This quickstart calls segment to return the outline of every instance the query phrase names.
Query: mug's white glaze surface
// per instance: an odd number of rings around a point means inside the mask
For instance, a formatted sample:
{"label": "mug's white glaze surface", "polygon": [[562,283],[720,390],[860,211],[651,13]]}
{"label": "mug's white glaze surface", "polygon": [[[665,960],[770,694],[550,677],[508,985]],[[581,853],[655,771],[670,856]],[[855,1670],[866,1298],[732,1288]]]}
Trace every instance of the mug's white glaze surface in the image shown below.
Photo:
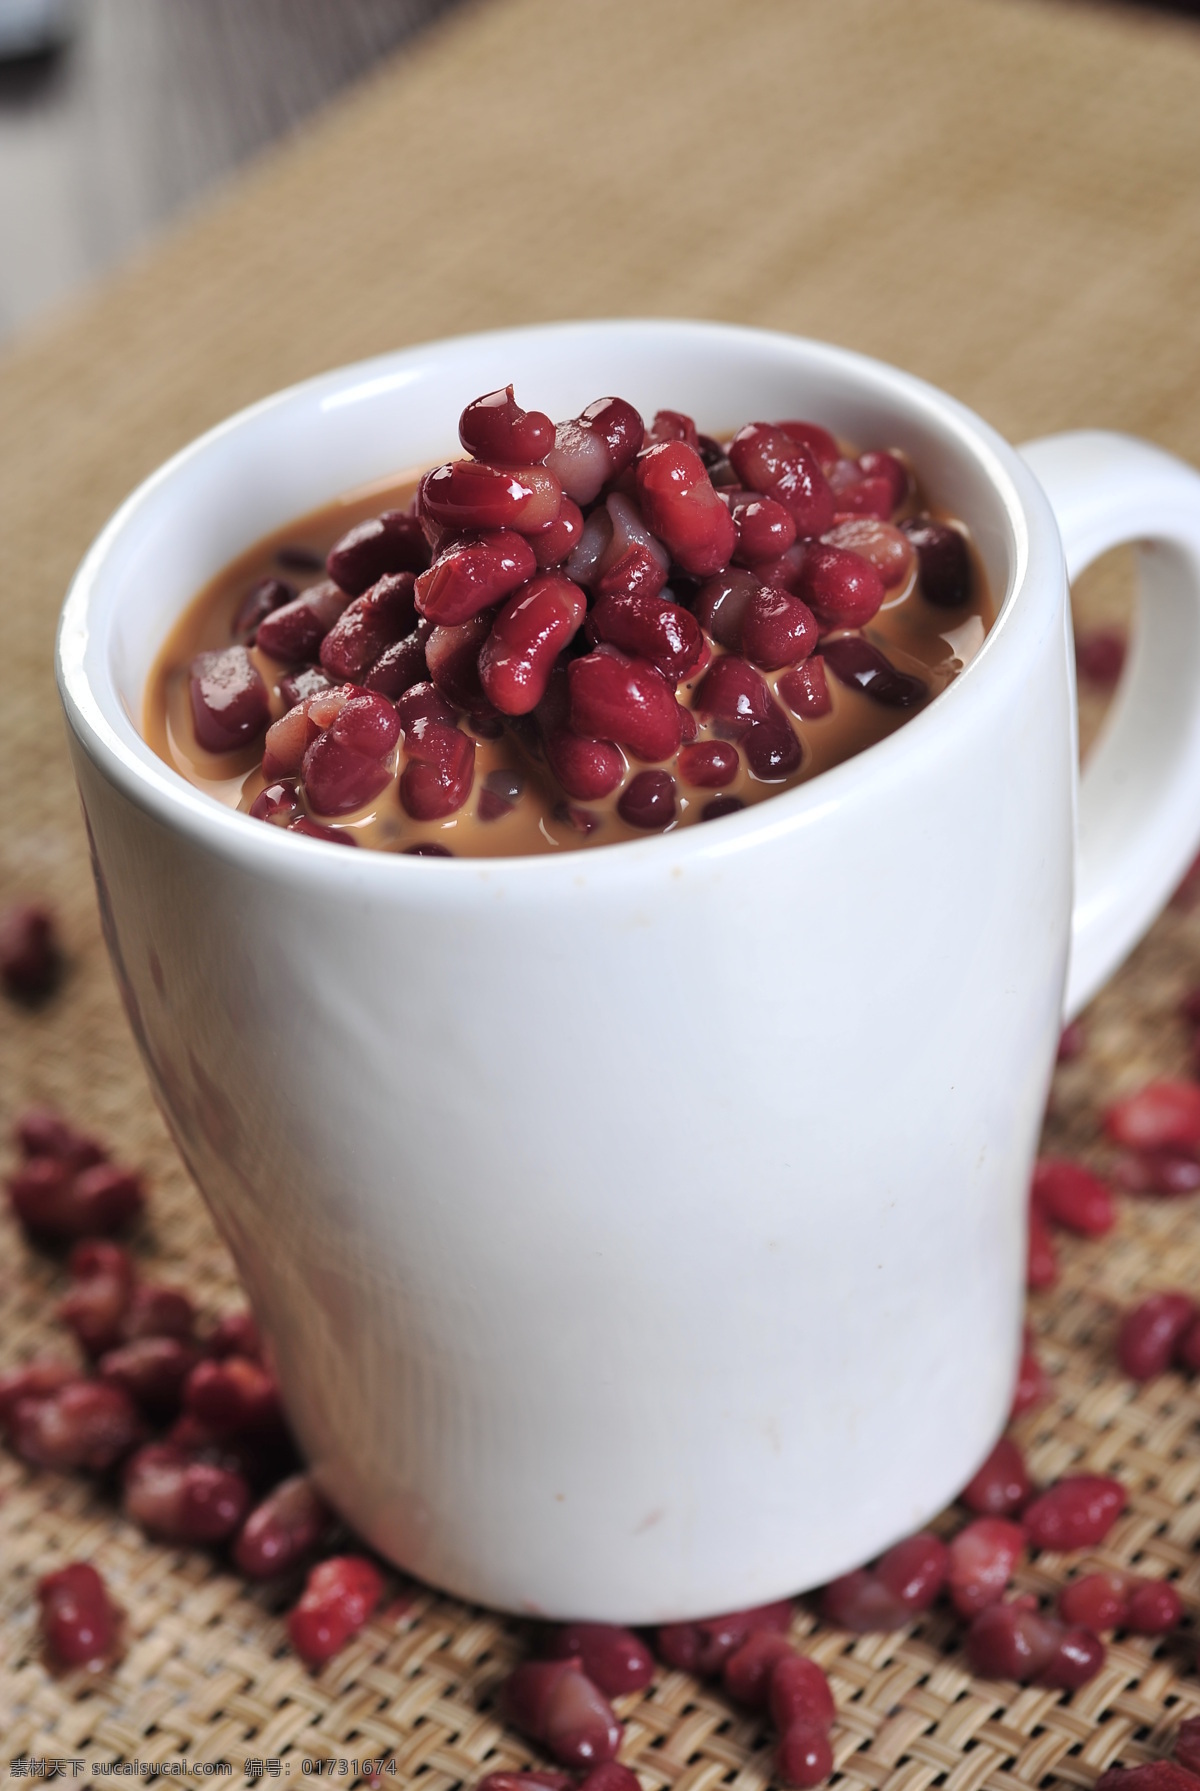
{"label": "mug's white glaze surface", "polygon": [[[158,1097],[272,1336],[289,1411],[319,1478],[356,1529],[421,1578],[491,1606],[562,1616],[654,1622],[751,1604],[828,1579],[929,1518],[968,1478],[1003,1424],[1020,1341],[1027,1181],[1061,1020],[1071,923],[1075,783],[1073,690],[1063,553],[1048,501],[1019,456],[966,409],[903,373],[817,343],[718,326],[653,322],[556,326],[435,344],[317,379],[233,419],[158,472],[111,522],[80,570],[63,614],[59,671],[113,958]],[[510,860],[435,860],[340,850],[254,823],[202,797],[152,754],[133,724],[156,649],[185,603],[237,550],[340,490],[449,453],[463,402],[512,379],[524,400],[563,417],[602,392],[689,411],[710,431],[756,416],[811,415],[856,440],[905,448],[931,496],[971,526],[1002,612],[976,659],[950,689],[888,740],[808,784],[708,826],[584,853]]]}

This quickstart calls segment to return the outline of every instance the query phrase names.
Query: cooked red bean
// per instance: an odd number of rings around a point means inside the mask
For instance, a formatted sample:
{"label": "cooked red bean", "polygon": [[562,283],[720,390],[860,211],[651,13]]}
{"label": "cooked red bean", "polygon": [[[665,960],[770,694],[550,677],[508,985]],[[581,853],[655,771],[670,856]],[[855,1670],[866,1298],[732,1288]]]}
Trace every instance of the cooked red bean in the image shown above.
{"label": "cooked red bean", "polygon": [[746,806],[741,798],[730,794],[712,799],[702,807],[700,818],[702,822],[708,822],[739,811]]}
{"label": "cooked red bean", "polygon": [[252,742],[270,721],[269,700],[265,684],[244,646],[233,646],[222,650],[201,653],[192,661],[189,673],[189,691],[194,729],[198,743],[208,752],[221,753],[236,750]]}
{"label": "cooked red bean", "polygon": [[457,710],[431,681],[426,680],[410,688],[394,705],[401,728],[406,735],[419,720],[434,721],[450,726],[455,726],[457,721]]}
{"label": "cooked red bean", "polygon": [[459,439],[466,451],[477,459],[502,467],[518,467],[542,462],[554,445],[555,429],[552,420],[540,411],[524,411],[515,401],[512,384],[473,400],[464,408],[459,421]]}
{"label": "cooked red bean", "polygon": [[1200,1150],[1200,1082],[1160,1081],[1146,1086],[1136,1094],[1114,1104],[1105,1115],[1105,1127],[1110,1137],[1117,1143],[1136,1150]]}
{"label": "cooked red bean", "polygon": [[481,651],[490,634],[494,618],[493,612],[487,611],[465,623],[452,626],[435,626],[425,641],[425,654],[429,677],[448,700],[469,712],[490,712],[492,706],[484,693],[479,674],[479,659]]}
{"label": "cooked red bean", "polygon": [[34,1359],[16,1368],[0,1372],[0,1430],[7,1430],[16,1408],[21,1401],[45,1397],[55,1394],[64,1386],[79,1379],[79,1365],[48,1357]]}
{"label": "cooked red bean", "polygon": [[1026,1536],[1021,1525],[999,1517],[980,1517],[969,1524],[952,1539],[949,1546],[948,1583],[951,1601],[960,1615],[969,1616],[1001,1599],[1024,1552]]}
{"label": "cooked red bean", "polygon": [[741,649],[744,655],[755,664],[766,669],[776,669],[794,665],[808,656],[816,645],[818,630],[815,616],[804,602],[781,591],[762,586],[751,597],[743,613],[741,633]]}
{"label": "cooked red bean", "polygon": [[43,1106],[34,1106],[27,1109],[18,1117],[14,1129],[15,1139],[24,1157],[51,1157],[59,1160],[72,1169],[77,1170],[105,1160],[107,1156],[105,1148],[93,1137],[70,1126],[53,1110]]}
{"label": "cooked red bean", "polygon": [[292,664],[310,663],[317,659],[322,640],[347,607],[351,599],[334,581],[326,580],[300,593],[298,597],[274,611],[259,624],[256,640],[257,647],[275,659]]}
{"label": "cooked red bean", "polygon": [[57,1315],[73,1332],[88,1355],[97,1356],[115,1347],[124,1340],[124,1321],[133,1298],[136,1275],[133,1259],[124,1248],[110,1241],[87,1240],[74,1247],[67,1263],[72,1285],[57,1305]]}
{"label": "cooked red bean", "polygon": [[1034,1546],[1059,1551],[1098,1545],[1107,1535],[1127,1505],[1127,1493],[1121,1483],[1110,1477],[1083,1474],[1065,1477],[1038,1496],[1023,1512],[1023,1526]]}
{"label": "cooked red bean", "polygon": [[1014,1419],[1041,1404],[1049,1397],[1050,1389],[1049,1379],[1037,1355],[1032,1334],[1027,1326],[1024,1332],[1022,1348],[1009,1418]]}
{"label": "cooked red bean", "polygon": [[698,715],[716,720],[740,735],[744,735],[754,723],[770,720],[775,708],[769,689],[759,673],[743,659],[732,653],[715,660],[696,691],[695,708]]}
{"label": "cooked red bean", "polygon": [[[1200,1774],[1200,1717],[1190,1717],[1181,1722],[1176,1733],[1174,1748],[1175,1760],[1190,1774]],[[1162,1786],[1157,1791],[1175,1791],[1175,1787]],[[1144,1786],[1141,1791],[1155,1791],[1155,1787]],[[1103,1776],[1111,1780],[1117,1774],[1111,1772]]]}
{"label": "cooked red bean", "polygon": [[9,995],[23,1001],[36,1001],[52,992],[59,980],[62,968],[62,955],[53,913],[46,905],[39,903],[20,903],[9,906],[0,915],[0,981]]}
{"label": "cooked red bean", "polygon": [[777,682],[777,693],[797,716],[805,720],[814,720],[831,712],[832,701],[826,677],[823,656],[814,654],[801,664],[784,673]]}
{"label": "cooked red bean", "polygon": [[400,780],[399,793],[402,806],[413,819],[424,821],[444,818],[463,806],[471,792],[474,776],[475,742],[457,728],[438,721],[421,718],[406,731],[404,742],[405,765]]}
{"label": "cooked red bean", "polygon": [[534,556],[537,570],[545,571],[561,564],[568,558],[581,539],[585,521],[579,506],[568,497],[564,496],[558,513],[552,521],[528,536],[528,544]]}
{"label": "cooked red bean", "polygon": [[741,743],[749,769],[756,779],[770,782],[781,781],[799,768],[803,757],[801,745],[785,716],[773,705],[773,712],[763,720],[752,724],[741,737]]}
{"label": "cooked red bean", "polygon": [[416,606],[419,613],[435,624],[453,626],[469,620],[509,596],[537,574],[537,561],[532,545],[512,530],[498,530],[451,544],[416,581]]}
{"label": "cooked red bean", "polygon": [[42,1577],[37,1584],[41,1628],[47,1651],[56,1667],[67,1668],[86,1666],[94,1668],[112,1664],[118,1649],[122,1613],[109,1594],[100,1573],[90,1563],[74,1562]]}
{"label": "cooked red bean", "polygon": [[646,442],[681,441],[699,452],[699,437],[694,419],[685,413],[668,409],[661,409],[656,412],[652,423],[646,434]]}
{"label": "cooked red bean", "polygon": [[1200,1312],[1192,1298],[1184,1292],[1166,1290],[1149,1296],[1124,1315],[1118,1332],[1116,1348],[1118,1362],[1123,1372],[1140,1381],[1148,1380],[1167,1371],[1174,1361],[1178,1347]]}
{"label": "cooked red bean", "polygon": [[563,1765],[577,1769],[611,1761],[619,1748],[622,1730],[609,1704],[597,1686],[584,1674],[578,1657],[563,1660],[526,1662],[516,1668],[504,1683],[500,1696],[502,1714],[518,1729],[540,1743]]}
{"label": "cooked red bean", "polygon": [[1032,1188],[1032,1198],[1048,1220],[1084,1236],[1099,1237],[1112,1229],[1116,1219],[1116,1211],[1110,1190],[1102,1180],[1080,1164],[1065,1159],[1041,1158],[1035,1166]]}
{"label": "cooked red bean", "polygon": [[571,661],[567,668],[572,729],[585,737],[612,740],[643,760],[658,761],[671,757],[680,744],[682,726],[672,687],[652,664],[604,643],[589,654]]}
{"label": "cooked red bean", "polygon": [[786,1636],[776,1631],[763,1630],[752,1633],[723,1662],[722,1677],[725,1688],[737,1701],[756,1709],[766,1709],[772,1673],[777,1662],[794,1652]]}
{"label": "cooked red bean", "polygon": [[920,589],[926,600],[939,607],[956,609],[969,600],[972,587],[970,558],[966,540],[958,530],[927,517],[907,519],[899,525],[916,549]]}
{"label": "cooked red bean", "polygon": [[703,463],[696,451],[679,442],[654,444],[637,461],[637,486],[640,503],[649,527],[670,551],[673,560],[694,577],[708,577],[728,565],[737,542],[737,531],[728,510],[715,493]]}
{"label": "cooked red bean", "polygon": [[421,480],[418,499],[422,511],[438,525],[459,532],[513,530],[523,534],[538,531],[557,517],[564,489],[548,465],[503,469],[470,460],[457,460],[434,469]]}
{"label": "cooked red bean", "polygon": [[201,1360],[189,1376],[184,1388],[184,1409],[209,1425],[218,1434],[235,1436],[252,1432],[279,1428],[283,1421],[277,1386],[273,1376],[261,1363],[235,1354],[219,1359]]}
{"label": "cooked red bean", "polygon": [[779,1777],[784,1785],[802,1788],[814,1787],[824,1782],[833,1771],[833,1755],[827,1732],[809,1719],[799,1717],[783,1731],[776,1749],[776,1764]]}
{"label": "cooked red bean", "polygon": [[195,1328],[195,1309],[189,1296],[181,1289],[167,1285],[152,1283],[136,1285],[121,1322],[122,1337],[128,1341],[149,1337],[172,1337],[185,1341],[192,1340]]}
{"label": "cooked red bean", "polygon": [[428,546],[418,518],[404,511],[390,510],[354,526],[336,542],[324,564],[330,580],[351,597],[358,597],[388,574],[422,572],[429,562]]}
{"label": "cooked red bean", "polygon": [[246,593],[233,619],[231,631],[237,641],[244,646],[254,645],[259,624],[271,613],[294,599],[297,594],[294,586],[275,577],[265,577],[255,582]]}
{"label": "cooked red bean", "polygon": [[667,1664],[679,1670],[706,1678],[720,1675],[726,1661],[754,1634],[765,1631],[782,1633],[790,1627],[793,1612],[790,1600],[780,1600],[767,1605],[739,1610],[708,1618],[665,1625],[658,1628],[655,1639],[656,1651]]}
{"label": "cooked red bean", "polygon": [[580,1622],[558,1626],[547,1638],[545,1652],[552,1659],[578,1658],[584,1673],[602,1693],[611,1698],[645,1687],[654,1676],[654,1660],[644,1642],[630,1630],[613,1624]]}
{"label": "cooked red bean", "polygon": [[1018,1601],[1007,1603],[995,1603],[975,1615],[965,1641],[967,1659],[973,1671],[986,1678],[1005,1678],[1025,1682],[1036,1678],[1053,1662],[1064,1627]]}
{"label": "cooked red bean", "polygon": [[910,577],[917,559],[912,541],[902,530],[889,523],[873,517],[856,517],[837,524],[822,537],[825,544],[853,552],[866,559],[875,567],[887,592],[903,586]]}
{"label": "cooked red bean", "polygon": [[567,729],[559,729],[545,738],[546,755],[551,769],[568,796],[583,802],[597,800],[609,794],[620,784],[626,769],[626,762],[619,748],[611,741],[583,738]]}
{"label": "cooked red bean", "polygon": [[730,445],[729,456],[743,486],[773,498],[791,513],[800,536],[819,536],[832,525],[835,509],[833,494],[828,481],[810,447],[796,438],[787,428],[751,422],[738,431]]}
{"label": "cooked red bean", "polygon": [[425,638],[419,628],[386,648],[361,679],[363,687],[394,700],[415,684],[429,677],[425,648]]}
{"label": "cooked red bean", "polygon": [[321,1562],[310,1571],[302,1597],[288,1616],[288,1631],[293,1646],[308,1666],[315,1668],[324,1664],[364,1627],[381,1601],[383,1590],[382,1576],[367,1558],[347,1554]]}
{"label": "cooked red bean", "polygon": [[650,662],[674,685],[696,665],[703,649],[701,628],[694,615],[668,599],[646,593],[615,596],[601,596],[588,616],[589,630],[596,640],[609,642],[627,653]]}
{"label": "cooked red bean", "polygon": [[78,1379],[47,1395],[17,1401],[9,1425],[11,1447],[17,1455],[32,1465],[66,1471],[83,1469],[94,1472],[106,1472],[140,1440],[143,1425],[132,1399],[121,1389],[97,1380]]}
{"label": "cooked red bean", "polygon": [[164,1335],[146,1335],[105,1352],[99,1360],[98,1371],[102,1379],[123,1389],[145,1413],[154,1418],[170,1417],[178,1410],[185,1381],[200,1357],[195,1346],[176,1337]]}
{"label": "cooked red bean", "polygon": [[807,448],[825,471],[835,465],[841,456],[841,451],[837,440],[829,431],[819,424],[805,420],[791,419],[778,422],[774,426],[794,441]]}
{"label": "cooked red bean", "polygon": [[886,1552],[872,1568],[855,1570],[826,1585],[822,1597],[822,1613],[831,1623],[858,1633],[899,1628],[931,1605],[946,1582],[950,1557],[945,1543],[927,1531],[902,1540]]}
{"label": "cooked red bean", "polygon": [[413,573],[388,574],[348,605],[321,642],[319,654],[321,664],[333,679],[355,680],[370,669],[386,649],[411,634],[416,624]]}
{"label": "cooked red bean", "polygon": [[736,777],[740,762],[737,748],[731,743],[713,741],[684,746],[680,751],[678,762],[679,774],[684,782],[696,788],[723,788]]}
{"label": "cooked red bean", "polygon": [[1030,1498],[1032,1486],[1023,1455],[1018,1445],[1010,1437],[1001,1436],[990,1454],[960,1494],[961,1502],[974,1512],[986,1516],[1008,1517],[1017,1515]]}
{"label": "cooked red bean", "polygon": [[151,1536],[178,1543],[210,1544],[226,1540],[241,1526],[251,1502],[250,1489],[243,1477],[232,1470],[192,1459],[186,1451],[171,1443],[147,1444],[129,1459],[123,1474],[123,1509],[126,1516]]}
{"label": "cooked red bean", "polygon": [[1026,1285],[1030,1290],[1043,1290],[1056,1284],[1059,1277],[1059,1267],[1051,1233],[1039,1208],[1031,1204],[1028,1215],[1027,1260]]}
{"label": "cooked red bean", "polygon": [[289,780],[281,780],[266,785],[255,798],[248,811],[251,817],[285,829],[301,814],[297,784]]}
{"label": "cooked red bean", "polygon": [[622,793],[617,802],[618,813],[629,825],[648,830],[661,830],[670,825],[676,814],[676,790],[674,778],[663,770],[649,769],[636,773]]}
{"label": "cooked red bean", "polygon": [[58,1241],[106,1234],[120,1229],[139,1213],[144,1203],[140,1178],[133,1172],[104,1162],[74,1172],[63,1161],[45,1156],[29,1160],[7,1179],[9,1198],[16,1216],[34,1235]]}
{"label": "cooked red bean", "polygon": [[280,696],[285,706],[285,713],[309,697],[326,693],[335,687],[335,681],[320,664],[301,667],[281,676],[278,687]]}
{"label": "cooked red bean", "polygon": [[810,1720],[826,1730],[833,1723],[836,1712],[832,1693],[827,1677],[818,1663],[794,1651],[777,1659],[771,1672],[768,1688],[768,1706],[772,1719],[780,1730],[785,1730],[793,1723],[801,1719]]}
{"label": "cooked red bean", "polygon": [[301,1473],[290,1477],[272,1490],[245,1518],[233,1550],[233,1561],[238,1570],[251,1580],[266,1579],[290,1569],[322,1541],[332,1525],[332,1514],[318,1494],[308,1473]]}
{"label": "cooked red bean", "polygon": [[587,608],[583,590],[560,573],[541,574],[517,591],[502,607],[479,655],[479,677],[486,699],[505,715],[523,715],[532,711],[544,695],[556,660],[576,632]]}
{"label": "cooked red bean", "polygon": [[828,474],[837,516],[869,516],[884,520],[890,517],[895,506],[893,499],[893,481],[884,472],[868,473],[858,461],[839,459]]}
{"label": "cooked red bean", "polygon": [[841,547],[815,543],[807,549],[799,577],[799,594],[818,618],[833,628],[857,628],[877,614],[886,594],[882,578],[874,565],[860,554]]}
{"label": "cooked red bean", "polygon": [[755,572],[733,568],[706,582],[698,593],[693,608],[695,617],[717,643],[735,653],[741,650],[743,620],[751,601],[763,587]]}
{"label": "cooked red bean", "polygon": [[253,1314],[247,1306],[226,1312],[219,1317],[202,1340],[205,1354],[218,1358],[234,1354],[260,1360],[262,1352],[261,1334]]}
{"label": "cooked red bean", "polygon": [[400,723],[395,707],[384,696],[363,690],[348,698],[331,724],[306,748],[301,769],[305,791],[313,808],[321,815],[339,816],[351,813],[375,797],[390,782],[391,772],[387,760],[400,735]]}
{"label": "cooked red bean", "polygon": [[1195,1156],[1172,1150],[1148,1150],[1130,1153],[1119,1158],[1110,1170],[1113,1183],[1127,1193],[1161,1195],[1172,1198],[1190,1194],[1200,1190],[1200,1163]]}
{"label": "cooked red bean", "polygon": [[919,707],[928,697],[928,689],[920,679],[901,672],[889,662],[882,652],[860,635],[834,636],[823,641],[821,651],[826,666],[849,688],[856,688],[873,700],[887,707],[903,709]]}
{"label": "cooked red bean", "polygon": [[644,427],[641,417],[626,401],[609,396],[590,403],[578,417],[557,425],[555,445],[546,458],[546,464],[557,474],[568,497],[578,505],[591,504],[605,483],[615,479],[633,460],[644,442]]}
{"label": "cooked red bean", "polygon": [[1097,1572],[1085,1575],[1061,1588],[1058,1599],[1058,1610],[1065,1622],[1071,1625],[1084,1627],[1095,1632],[1120,1626],[1124,1623],[1128,1602],[1130,1575]]}
{"label": "cooked red bean", "polygon": [[790,548],[796,540],[796,521],[790,510],[775,499],[761,494],[737,490],[728,496],[728,506],[737,531],[737,544],[733,557],[738,564],[752,567],[757,563],[776,559]]}

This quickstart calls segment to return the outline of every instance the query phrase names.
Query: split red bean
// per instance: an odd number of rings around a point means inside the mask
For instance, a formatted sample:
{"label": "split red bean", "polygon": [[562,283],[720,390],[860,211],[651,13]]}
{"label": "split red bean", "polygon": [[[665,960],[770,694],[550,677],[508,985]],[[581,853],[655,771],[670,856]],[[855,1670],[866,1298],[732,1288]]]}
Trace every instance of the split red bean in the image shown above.
{"label": "split red bean", "polygon": [[565,492],[550,465],[504,469],[470,460],[458,460],[436,468],[422,479],[417,499],[422,513],[436,524],[460,534],[475,531],[512,530],[522,534],[537,532],[556,518]]}
{"label": "split red bean", "polygon": [[615,480],[632,463],[644,440],[644,423],[634,408],[621,398],[606,397],[589,404],[578,417],[557,425],[555,445],[546,457],[546,464],[556,473],[568,497],[578,505],[591,504],[605,483]]}
{"label": "split red bean", "polygon": [[400,735],[400,724],[395,707],[383,696],[363,690],[346,699],[335,719],[306,747],[300,772],[308,801],[319,816],[340,817],[357,811],[379,794],[392,779],[388,758]]}
{"label": "split red bean", "polygon": [[324,1560],[310,1571],[303,1594],[287,1618],[289,1636],[296,1651],[310,1668],[319,1668],[365,1626],[383,1598],[383,1582],[380,1573],[366,1557],[347,1555]]}

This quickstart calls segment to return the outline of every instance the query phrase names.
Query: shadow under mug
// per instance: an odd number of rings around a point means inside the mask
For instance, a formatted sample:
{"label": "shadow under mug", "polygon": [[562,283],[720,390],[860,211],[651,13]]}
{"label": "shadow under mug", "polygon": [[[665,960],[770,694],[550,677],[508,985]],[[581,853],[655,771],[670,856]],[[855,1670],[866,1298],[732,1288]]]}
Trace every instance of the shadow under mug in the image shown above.
{"label": "shadow under mug", "polygon": [[[155,1092],[270,1335],[290,1417],[322,1487],[369,1543],[424,1580],[487,1605],[550,1616],[656,1623],[754,1604],[828,1580],[929,1519],[969,1478],[1004,1425],[1020,1346],[1028,1179],[1060,1028],[1141,934],[1193,853],[1200,828],[1200,477],[1148,445],[1098,433],[1059,437],[1018,453],[949,396],[880,363],[807,340],[712,324],[636,320],[558,325],[435,343],[320,377],[251,408],[187,448],[132,495],[89,552],[66,598],[58,668],[111,955]],[[904,449],[930,497],[970,525],[1001,612],[980,653],[952,686],[893,736],[818,778],[712,824],[586,852],[501,860],[444,860],[342,850],[249,821],[189,787],[147,748],[134,721],[158,646],[193,593],[239,550],[342,490],[448,456],[463,403],[512,380],[525,401],[563,417],[603,392],[692,413],[711,432],[760,416],[810,415],[854,441]],[[1065,541],[1071,572],[1119,540],[1143,540],[1141,625],[1106,734],[1079,785]]]}

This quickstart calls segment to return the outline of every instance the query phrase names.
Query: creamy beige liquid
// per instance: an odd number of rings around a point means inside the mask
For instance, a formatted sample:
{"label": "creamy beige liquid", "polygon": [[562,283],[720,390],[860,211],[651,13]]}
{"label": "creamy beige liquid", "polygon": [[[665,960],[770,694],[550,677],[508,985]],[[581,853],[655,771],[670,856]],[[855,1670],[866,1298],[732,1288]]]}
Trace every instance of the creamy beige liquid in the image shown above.
{"label": "creamy beige liquid", "polygon": [[[230,564],[200,592],[180,618],[161,650],[147,687],[143,732],[155,752],[193,784],[231,807],[247,810],[265,785],[260,768],[262,744],[215,755],[198,746],[188,691],[188,669],[196,653],[231,645],[233,619],[247,590],[264,576],[283,578],[300,590],[323,579],[325,554],[349,528],[385,510],[407,508],[416,485],[410,474],[348,494],[264,538]],[[508,730],[497,740],[477,738],[474,791],[460,810],[441,820],[417,823],[400,806],[396,778],[364,809],[347,817],[312,816],[324,825],[348,829],[362,846],[395,851],[433,842],[463,856],[508,856],[577,848],[648,837],[616,813],[620,787],[604,800],[570,804],[534,751]],[[880,649],[899,671],[920,677],[935,698],[976,654],[995,615],[978,557],[972,552],[973,586],[971,601],[951,611],[926,602],[913,582],[889,593],[878,615],[859,632]],[[802,765],[786,779],[766,783],[752,776],[742,755],[736,779],[720,789],[693,789],[676,773],[676,826],[697,821],[707,802],[732,795],[749,805],[802,783],[886,737],[919,710],[888,708],[827,672],[832,711],[817,719],[799,718],[778,698],[803,746]],[[479,818],[478,801],[489,773],[511,773],[521,780],[522,792],[510,811],[491,821]],[[272,718],[285,712],[278,682],[291,668],[254,649],[250,651],[271,697]],[[702,673],[676,693],[689,708]],[[583,808],[596,824],[584,832],[570,816]],[[700,722],[697,740],[725,737]],[[783,671],[761,673],[774,693]],[[643,768],[631,760],[629,776]]]}

